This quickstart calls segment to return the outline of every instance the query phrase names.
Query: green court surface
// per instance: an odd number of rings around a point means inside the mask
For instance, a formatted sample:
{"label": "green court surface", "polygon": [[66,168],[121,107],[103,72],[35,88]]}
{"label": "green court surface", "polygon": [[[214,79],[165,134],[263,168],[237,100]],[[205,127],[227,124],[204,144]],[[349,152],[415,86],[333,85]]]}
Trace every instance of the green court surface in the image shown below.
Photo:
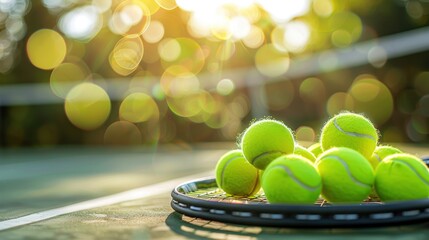
{"label": "green court surface", "polygon": [[[165,146],[154,148],[68,148],[42,149],[16,149],[0,150],[0,239],[226,239],[423,239],[429,239],[429,223],[424,224],[377,228],[353,229],[307,229],[273,228],[227,224],[188,217],[175,213],[170,206],[170,191],[180,183],[201,177],[212,176],[216,162],[223,153],[236,146],[232,143],[220,143],[191,146]],[[423,156],[429,155],[429,148],[406,145],[396,145],[405,151]]]}

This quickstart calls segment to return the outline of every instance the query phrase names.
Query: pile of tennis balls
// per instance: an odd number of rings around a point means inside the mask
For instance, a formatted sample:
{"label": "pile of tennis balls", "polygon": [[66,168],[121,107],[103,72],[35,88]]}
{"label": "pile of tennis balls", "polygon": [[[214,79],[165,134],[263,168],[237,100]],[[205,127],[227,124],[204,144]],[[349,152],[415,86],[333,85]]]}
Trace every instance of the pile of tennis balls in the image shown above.
{"label": "pile of tennis balls", "polygon": [[379,199],[383,202],[429,198],[429,170],[422,160],[416,156],[402,152],[396,147],[379,144],[379,133],[370,120],[360,114],[349,112],[343,112],[331,118],[322,128],[319,142],[307,148],[298,145],[294,139],[293,132],[282,122],[272,119],[265,119],[254,122],[239,136],[239,149],[229,151],[220,158],[216,166],[216,180],[218,187],[228,194],[236,196],[252,196],[259,192],[261,187],[269,203],[311,204],[322,198],[329,203],[356,203],[371,199]]}

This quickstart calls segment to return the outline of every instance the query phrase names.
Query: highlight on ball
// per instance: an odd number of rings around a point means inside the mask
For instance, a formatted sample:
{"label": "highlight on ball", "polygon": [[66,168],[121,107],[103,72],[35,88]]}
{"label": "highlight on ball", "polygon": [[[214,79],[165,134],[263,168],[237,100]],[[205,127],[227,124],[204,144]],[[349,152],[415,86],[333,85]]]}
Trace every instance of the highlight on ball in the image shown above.
{"label": "highlight on ball", "polygon": [[333,204],[358,204],[362,202],[385,202],[424,199],[429,198],[429,168],[419,157],[405,152],[395,147],[380,142],[379,132],[368,118],[361,114],[350,112],[342,112],[328,120],[321,129],[319,142],[307,144],[308,148],[296,141],[292,129],[281,121],[270,118],[255,121],[237,137],[238,141],[238,148],[230,151],[221,156],[216,166],[216,181],[221,192],[233,197],[265,197],[268,203],[285,204],[312,204],[326,202]]}

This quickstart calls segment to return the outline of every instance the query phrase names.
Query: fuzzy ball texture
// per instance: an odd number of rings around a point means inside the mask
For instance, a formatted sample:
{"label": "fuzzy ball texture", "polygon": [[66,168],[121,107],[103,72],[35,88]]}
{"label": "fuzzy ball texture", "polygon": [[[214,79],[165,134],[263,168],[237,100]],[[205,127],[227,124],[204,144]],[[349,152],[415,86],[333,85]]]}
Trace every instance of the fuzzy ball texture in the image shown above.
{"label": "fuzzy ball texture", "polygon": [[308,147],[308,150],[317,158],[322,152],[323,154],[323,151],[320,143],[318,142],[316,143],[315,143]]}
{"label": "fuzzy ball texture", "polygon": [[312,152],[311,152],[306,148],[299,145],[295,145],[294,155],[295,154],[296,154],[304,157],[312,162],[315,162],[316,160],[316,158]]}
{"label": "fuzzy ball texture", "polygon": [[371,165],[363,155],[353,149],[342,147],[337,148],[332,148],[326,151],[317,158],[315,165],[319,172],[322,178],[323,187],[322,188],[322,195],[328,202],[337,203],[360,202],[368,197],[372,189],[374,181],[374,172]]}
{"label": "fuzzy ball texture", "polygon": [[224,154],[219,160],[216,166],[216,180],[218,187],[225,191],[227,193],[232,195],[241,196],[250,196],[256,194],[260,189],[260,171],[248,162],[244,157],[240,150],[233,150]]}
{"label": "fuzzy ball texture", "polygon": [[262,176],[262,186],[267,200],[271,203],[304,203],[308,204],[313,203],[317,200],[321,192],[322,187],[321,178],[319,174],[311,162],[307,159],[301,156],[293,154],[285,155],[278,158],[271,162],[267,167]]}
{"label": "fuzzy ball texture", "polygon": [[248,128],[245,131],[242,136],[240,145],[246,159],[257,168],[263,170],[273,160],[282,155],[293,153],[295,144],[292,132],[286,125],[279,121],[269,119],[267,120],[261,120],[254,123]]}
{"label": "fuzzy ball texture", "polygon": [[325,151],[333,147],[344,147],[351,148],[359,152],[367,158],[371,157],[378,143],[378,132],[370,120],[359,114],[347,112],[336,115],[327,122],[322,129],[320,141],[323,150]]}
{"label": "fuzzy ball texture", "polygon": [[377,146],[374,152],[370,158],[368,159],[373,167],[374,171],[375,170],[380,162],[385,158],[390,155],[398,153],[402,153],[401,150],[398,149],[394,147],[385,145],[381,145],[383,146]]}
{"label": "fuzzy ball texture", "polygon": [[376,170],[375,177],[375,190],[382,201],[409,200],[428,198],[429,196],[429,170],[428,168],[421,159],[413,155],[404,153],[399,153],[388,156],[381,162],[379,164]]}

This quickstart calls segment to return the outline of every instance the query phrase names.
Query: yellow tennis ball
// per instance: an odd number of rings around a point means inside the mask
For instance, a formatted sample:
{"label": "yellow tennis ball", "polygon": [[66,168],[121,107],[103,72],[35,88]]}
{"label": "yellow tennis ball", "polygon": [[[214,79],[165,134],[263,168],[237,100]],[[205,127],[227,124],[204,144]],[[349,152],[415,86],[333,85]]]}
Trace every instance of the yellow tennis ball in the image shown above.
{"label": "yellow tennis ball", "polygon": [[293,153],[295,144],[291,130],[286,125],[279,121],[269,119],[265,120],[261,120],[254,123],[246,129],[241,138],[241,148],[246,159],[256,167],[263,170],[274,159],[282,155]]}
{"label": "yellow tennis ball", "polygon": [[321,147],[321,145],[318,141],[317,143],[315,143],[308,147],[308,150],[317,158],[322,152],[323,154],[323,151]]}
{"label": "yellow tennis ball", "polygon": [[320,155],[317,159],[315,165],[319,172],[322,178],[323,187],[322,188],[322,196],[328,201],[334,203],[359,202],[367,198],[371,192],[374,180],[374,172],[371,165],[363,155],[356,151],[349,148],[340,147],[338,148],[331,148]]}
{"label": "yellow tennis ball", "polygon": [[373,125],[370,120],[359,114],[347,112],[335,116],[326,123],[322,129],[320,142],[323,150],[325,151],[333,147],[346,147],[351,148],[359,152],[367,158],[370,158],[376,148],[378,140],[378,133],[376,129]]}
{"label": "yellow tennis ball", "polygon": [[376,168],[381,161],[388,156],[397,153],[402,153],[400,150],[394,147],[385,145],[381,145],[383,146],[377,146],[374,152],[370,158],[368,159],[374,169],[376,169]]}
{"label": "yellow tennis ball", "polygon": [[[386,157],[393,154],[397,153],[401,153],[402,152],[398,149],[390,146],[384,145],[380,145],[382,146],[377,146],[374,152],[370,158],[368,160],[372,166],[375,171],[377,167],[380,162]],[[374,199],[379,199],[379,197],[373,186],[373,189],[370,194],[370,197]]]}
{"label": "yellow tennis ball", "polygon": [[429,198],[429,170],[422,160],[417,157],[410,154],[402,153],[398,153],[386,157],[382,162],[380,162],[376,170],[375,177],[375,189],[377,193],[382,201],[407,200]]}
{"label": "yellow tennis ball", "polygon": [[314,203],[320,195],[322,187],[321,177],[313,165],[311,161],[299,155],[294,154],[290,154],[279,157],[270,163],[265,170],[262,176],[262,186],[267,200],[271,203]]}
{"label": "yellow tennis ball", "polygon": [[225,191],[227,193],[232,195],[241,196],[250,196],[256,194],[260,189],[260,176],[259,170],[249,163],[244,157],[240,150],[233,150],[224,154],[219,160],[216,166],[216,180],[218,187]]}
{"label": "yellow tennis ball", "polygon": [[299,145],[295,145],[294,155],[295,154],[296,154],[304,157],[314,163],[316,160],[316,158],[312,152],[311,152],[307,149]]}

